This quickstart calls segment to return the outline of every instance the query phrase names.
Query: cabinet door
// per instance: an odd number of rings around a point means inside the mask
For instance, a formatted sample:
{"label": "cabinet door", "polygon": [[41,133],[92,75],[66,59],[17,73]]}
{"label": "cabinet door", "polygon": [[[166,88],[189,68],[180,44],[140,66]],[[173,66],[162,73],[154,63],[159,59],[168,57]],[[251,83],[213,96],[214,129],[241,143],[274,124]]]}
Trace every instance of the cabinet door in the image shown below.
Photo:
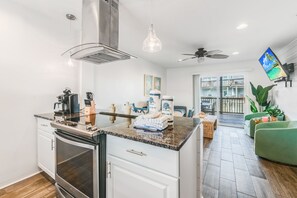
{"label": "cabinet door", "polygon": [[38,130],[38,166],[54,179],[55,171],[55,157],[54,140],[54,136],[40,130]]}
{"label": "cabinet door", "polygon": [[135,164],[113,156],[108,155],[109,170],[107,181],[107,197],[110,198],[178,198],[178,179],[158,172],[152,170],[146,167],[143,167]]}

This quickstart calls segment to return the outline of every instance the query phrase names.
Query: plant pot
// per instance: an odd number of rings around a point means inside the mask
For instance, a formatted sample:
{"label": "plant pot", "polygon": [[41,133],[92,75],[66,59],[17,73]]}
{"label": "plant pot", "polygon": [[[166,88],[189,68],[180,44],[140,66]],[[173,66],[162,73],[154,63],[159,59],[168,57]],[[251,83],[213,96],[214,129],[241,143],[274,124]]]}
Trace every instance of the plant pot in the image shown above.
{"label": "plant pot", "polygon": [[283,115],[279,115],[281,116],[277,116],[277,120],[280,121],[285,121],[285,116]]}

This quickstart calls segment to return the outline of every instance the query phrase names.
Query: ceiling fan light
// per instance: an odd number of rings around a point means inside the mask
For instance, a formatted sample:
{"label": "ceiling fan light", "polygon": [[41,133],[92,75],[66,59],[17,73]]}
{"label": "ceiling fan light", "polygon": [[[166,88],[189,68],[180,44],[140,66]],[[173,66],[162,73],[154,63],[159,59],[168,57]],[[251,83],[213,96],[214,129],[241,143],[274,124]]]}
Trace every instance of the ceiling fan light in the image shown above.
{"label": "ceiling fan light", "polygon": [[197,59],[198,63],[200,63],[204,62],[205,58],[204,57],[200,57]]}
{"label": "ceiling fan light", "polygon": [[244,23],[239,25],[235,28],[238,30],[246,29],[248,26],[249,25]]}
{"label": "ceiling fan light", "polygon": [[162,44],[160,40],[156,35],[155,31],[153,27],[153,24],[151,24],[151,27],[150,25],[148,35],[145,39],[143,43],[143,51],[151,53],[154,53],[160,51],[162,48]]}

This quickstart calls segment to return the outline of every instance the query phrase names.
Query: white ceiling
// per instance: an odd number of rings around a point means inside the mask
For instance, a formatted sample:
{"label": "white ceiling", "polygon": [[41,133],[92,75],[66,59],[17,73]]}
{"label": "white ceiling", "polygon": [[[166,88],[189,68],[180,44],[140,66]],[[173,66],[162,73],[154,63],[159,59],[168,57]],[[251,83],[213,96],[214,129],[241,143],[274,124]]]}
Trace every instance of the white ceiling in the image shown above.
{"label": "white ceiling", "polygon": [[[204,64],[224,63],[247,60],[257,60],[265,50],[269,47],[276,51],[297,37],[297,0],[183,0],[152,0],[153,7],[152,16],[157,35],[161,39],[163,46],[163,51],[154,54],[150,54],[142,51],[142,43],[147,34],[149,22],[150,4],[150,0],[120,0],[120,49],[136,56],[141,57],[159,65],[166,67],[181,67],[198,65],[197,60],[192,60],[180,63],[176,61],[180,58],[187,58],[181,53],[194,53],[199,47],[203,47],[209,50],[221,49],[224,54],[231,55],[227,60],[217,60],[207,59]],[[75,13],[80,19],[81,0],[14,0],[32,7],[47,15],[63,21],[66,13]],[[240,31],[235,28],[242,23],[248,23],[248,28]],[[235,51],[241,52],[235,56],[231,54]],[[76,27],[80,27],[79,22],[76,22]]]}

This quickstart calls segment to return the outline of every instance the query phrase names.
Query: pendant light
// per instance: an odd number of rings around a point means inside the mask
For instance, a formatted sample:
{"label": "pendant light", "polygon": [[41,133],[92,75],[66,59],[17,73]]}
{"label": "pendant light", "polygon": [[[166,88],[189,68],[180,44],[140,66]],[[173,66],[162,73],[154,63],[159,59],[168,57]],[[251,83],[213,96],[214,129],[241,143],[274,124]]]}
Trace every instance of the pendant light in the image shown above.
{"label": "pendant light", "polygon": [[[70,26],[70,36],[72,31],[71,26],[71,22],[77,19],[76,18],[74,15],[70,14],[66,14],[66,18],[69,20]],[[67,63],[67,64],[69,67],[73,67],[74,66],[71,56],[71,51],[69,51],[69,57]]]}
{"label": "pendant light", "polygon": [[160,51],[162,48],[162,44],[160,40],[157,36],[155,32],[155,30],[152,21],[152,0],[150,0],[150,21],[151,23],[149,27],[148,35],[145,39],[143,43],[143,51],[151,53],[154,53]]}

